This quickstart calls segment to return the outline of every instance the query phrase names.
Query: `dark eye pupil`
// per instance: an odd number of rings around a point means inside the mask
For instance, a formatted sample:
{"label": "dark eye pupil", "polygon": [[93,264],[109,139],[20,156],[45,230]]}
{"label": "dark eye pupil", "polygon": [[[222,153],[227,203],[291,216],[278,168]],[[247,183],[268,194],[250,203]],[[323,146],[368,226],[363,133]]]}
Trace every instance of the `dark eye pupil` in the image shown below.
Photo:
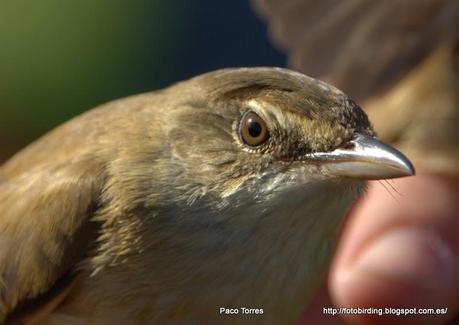
{"label": "dark eye pupil", "polygon": [[262,128],[261,124],[257,122],[251,121],[248,126],[248,132],[250,135],[251,136],[256,138],[257,137],[262,133]]}

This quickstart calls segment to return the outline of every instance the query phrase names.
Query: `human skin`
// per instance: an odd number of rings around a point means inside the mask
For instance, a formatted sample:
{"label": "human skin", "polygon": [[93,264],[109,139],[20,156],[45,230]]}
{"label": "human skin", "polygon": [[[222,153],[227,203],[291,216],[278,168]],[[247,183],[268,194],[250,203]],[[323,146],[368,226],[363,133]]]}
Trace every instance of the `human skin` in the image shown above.
{"label": "human skin", "polygon": [[406,323],[424,324],[447,324],[457,315],[459,307],[459,225],[458,219],[459,203],[459,180],[440,176],[420,174],[414,177],[390,181],[390,185],[376,182],[371,182],[367,194],[354,208],[346,220],[332,265],[319,293],[303,315],[299,324],[307,324],[319,319],[321,324],[343,324],[342,318],[323,314],[323,307],[382,307],[405,308],[415,307],[436,308],[448,308],[445,316],[419,316],[415,317],[399,316],[382,317],[362,314],[346,317],[351,323],[366,324]]}

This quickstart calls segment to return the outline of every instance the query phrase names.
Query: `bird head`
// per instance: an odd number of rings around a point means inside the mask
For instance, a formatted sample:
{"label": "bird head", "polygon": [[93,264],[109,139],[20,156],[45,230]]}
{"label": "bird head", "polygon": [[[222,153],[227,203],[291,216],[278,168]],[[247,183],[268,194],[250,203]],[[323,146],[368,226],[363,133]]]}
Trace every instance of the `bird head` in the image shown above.
{"label": "bird head", "polygon": [[358,105],[342,92],[330,85],[290,70],[277,68],[242,68],[216,71],[177,85],[168,91],[181,93],[181,103],[176,104],[168,117],[169,126],[168,137],[172,159],[180,169],[178,180],[182,188],[187,188],[190,202],[206,192],[215,195],[215,203],[223,201],[239,191],[249,191],[257,195],[261,193],[277,193],[305,182],[312,183],[346,181],[353,180],[357,183],[367,179],[391,178],[413,174],[413,168],[407,159],[394,149],[379,142],[366,115]]}

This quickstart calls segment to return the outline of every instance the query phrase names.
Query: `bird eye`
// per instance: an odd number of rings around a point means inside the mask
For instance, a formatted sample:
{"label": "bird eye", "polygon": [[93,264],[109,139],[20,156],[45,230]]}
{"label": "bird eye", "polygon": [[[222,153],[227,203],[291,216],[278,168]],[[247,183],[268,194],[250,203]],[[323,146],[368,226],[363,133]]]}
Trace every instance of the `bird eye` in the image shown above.
{"label": "bird eye", "polygon": [[268,133],[267,126],[264,120],[259,117],[258,115],[253,112],[247,112],[243,117],[241,122],[240,129],[240,133],[243,141],[248,145],[252,146],[256,146],[260,145],[266,141],[268,137]]}

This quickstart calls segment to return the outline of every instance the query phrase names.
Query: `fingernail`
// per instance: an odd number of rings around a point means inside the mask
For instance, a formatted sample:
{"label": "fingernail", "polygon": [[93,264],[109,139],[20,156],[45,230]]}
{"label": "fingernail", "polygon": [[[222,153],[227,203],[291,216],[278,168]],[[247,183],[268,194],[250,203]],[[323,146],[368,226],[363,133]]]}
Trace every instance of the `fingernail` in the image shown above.
{"label": "fingernail", "polygon": [[455,279],[455,266],[453,256],[450,249],[440,237],[430,231],[421,229],[415,229],[403,228],[395,230],[388,231],[375,240],[359,254],[352,266],[353,271],[377,274],[382,276],[430,290],[448,290],[453,287]]}

